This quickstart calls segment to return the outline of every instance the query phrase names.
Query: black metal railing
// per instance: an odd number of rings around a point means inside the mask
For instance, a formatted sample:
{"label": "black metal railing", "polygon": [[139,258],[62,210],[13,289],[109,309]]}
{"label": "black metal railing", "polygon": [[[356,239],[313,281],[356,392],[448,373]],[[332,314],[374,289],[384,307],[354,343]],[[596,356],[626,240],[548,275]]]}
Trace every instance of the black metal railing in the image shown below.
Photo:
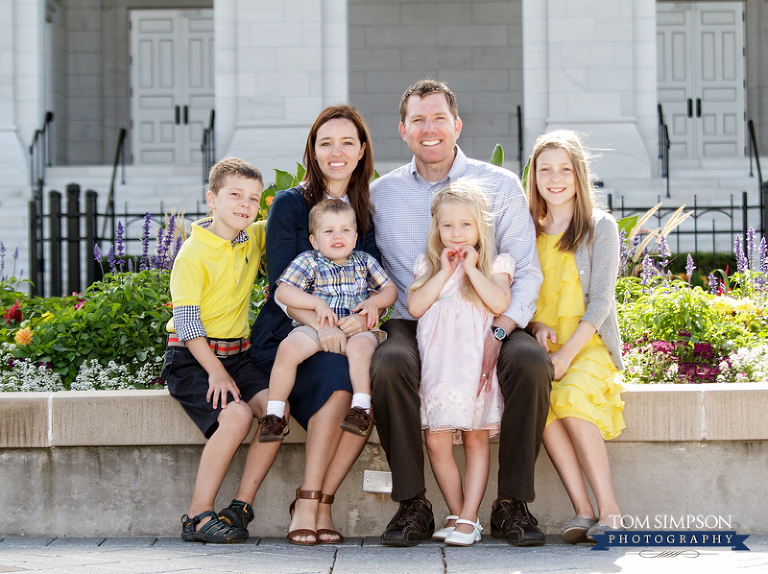
{"label": "black metal railing", "polygon": [[203,132],[201,147],[202,157],[202,168],[203,172],[202,176],[204,192],[209,182],[208,177],[210,170],[216,162],[215,133],[214,129],[215,117],[215,110],[211,110],[210,116],[209,125]]}
{"label": "black metal railing", "polygon": [[658,114],[659,124],[658,128],[659,132],[659,158],[661,161],[661,171],[662,177],[666,179],[666,197],[670,199],[669,162],[669,154],[670,144],[668,128],[664,120],[662,105],[658,103]]}
{"label": "black metal railing", "polygon": [[519,174],[521,177],[524,168],[523,159],[524,144],[523,135],[523,122],[521,106],[517,104],[517,125],[518,147],[518,156]]}
{"label": "black metal railing", "polygon": [[43,207],[43,195],[45,183],[45,168],[52,166],[51,140],[51,127],[54,117],[53,112],[49,111],[45,114],[42,126],[34,132],[31,144],[28,149],[30,157],[30,184],[32,192],[32,200],[35,204],[35,212],[30,214],[30,277],[33,284],[43,281],[44,265],[42,257],[42,230],[37,217],[33,217],[34,213],[42,213]]}
{"label": "black metal railing", "polygon": [[757,170],[758,180],[758,195],[760,203],[761,215],[761,222],[763,230],[768,229],[768,182],[763,180],[760,162],[760,157],[755,132],[754,124],[752,120],[748,120],[749,142],[750,177],[753,177],[752,160],[754,155]]}
{"label": "black metal railing", "polygon": [[114,216],[115,210],[114,200],[115,194],[115,184],[118,167],[121,169],[121,183],[125,186],[125,143],[127,132],[125,128],[121,128],[119,132],[114,159],[109,191],[106,208],[106,216],[103,223],[101,235],[105,239],[108,226],[111,230],[110,238],[114,239],[114,234],[115,220]]}
{"label": "black metal railing", "polygon": [[[740,205],[734,201],[734,195],[730,195],[730,204],[715,205],[709,204],[702,206],[698,204],[698,198],[694,195],[693,206],[686,206],[685,211],[691,211],[691,217],[672,230],[667,239],[670,250],[676,253],[690,253],[699,267],[701,262],[701,254],[705,252],[709,253],[709,244],[706,249],[700,247],[707,240],[711,240],[711,250],[713,261],[717,252],[728,252],[732,250],[736,235],[742,235],[746,246],[746,235],[749,227],[753,227],[764,237],[766,228],[749,224],[751,212],[761,212],[760,205],[750,205],[748,201],[748,192],[742,191]],[[654,206],[646,206],[626,205],[623,195],[619,205],[614,205],[613,194],[607,194],[608,209],[618,219],[636,214],[642,215]],[[655,227],[662,228],[666,219],[679,208],[662,206],[654,213]],[[717,237],[728,237],[727,246],[717,243]],[[711,219],[711,230],[703,228],[702,221]],[[683,245],[683,241],[692,238],[693,250]],[[725,225],[717,229],[716,220],[725,221]],[[654,227],[650,220],[646,227]],[[660,197],[657,203],[661,203]]]}
{"label": "black metal railing", "polygon": [[[39,247],[42,262],[41,269],[46,269],[30,288],[33,296],[45,296],[46,291],[53,296],[80,292],[102,277],[102,268],[94,259],[94,246],[99,246],[104,255],[106,268],[106,255],[115,239],[98,234],[99,224],[112,223],[117,215],[126,227],[123,240],[127,254],[137,256],[142,253],[138,245],[143,239],[141,229],[146,213],[129,213],[126,208],[124,213],[107,212],[98,213],[97,193],[91,189],[85,192],[84,210],[81,204],[81,190],[79,184],[68,184],[65,195],[55,189],[48,192],[48,212],[37,211],[35,200],[29,202],[30,220],[38,220],[39,228],[30,228],[30,245]],[[183,219],[187,230],[192,222],[205,216],[204,206],[198,204],[195,212],[176,215],[177,227]],[[165,224],[166,216],[162,203],[159,212],[150,214],[150,219],[155,230]],[[39,241],[36,229],[41,232]]]}

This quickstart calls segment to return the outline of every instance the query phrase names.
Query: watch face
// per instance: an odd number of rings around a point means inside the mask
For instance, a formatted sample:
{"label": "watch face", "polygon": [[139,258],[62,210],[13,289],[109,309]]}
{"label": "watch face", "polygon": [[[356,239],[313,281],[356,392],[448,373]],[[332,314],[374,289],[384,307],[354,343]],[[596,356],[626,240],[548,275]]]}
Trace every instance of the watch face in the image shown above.
{"label": "watch face", "polygon": [[498,340],[503,341],[506,337],[507,336],[506,332],[502,327],[498,327],[494,329],[494,335]]}

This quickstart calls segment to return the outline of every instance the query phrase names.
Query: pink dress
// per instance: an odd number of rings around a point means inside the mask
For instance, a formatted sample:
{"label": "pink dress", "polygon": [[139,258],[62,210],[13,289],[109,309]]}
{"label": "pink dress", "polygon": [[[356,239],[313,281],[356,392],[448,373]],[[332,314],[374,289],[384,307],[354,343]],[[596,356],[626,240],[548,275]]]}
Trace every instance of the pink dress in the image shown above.
{"label": "pink dress", "polygon": [[[494,319],[487,312],[461,297],[459,290],[462,279],[466,274],[460,265],[446,283],[438,299],[418,321],[417,338],[421,361],[421,426],[433,432],[456,431],[455,442],[460,442],[461,430],[490,430],[493,437],[499,433],[503,403],[495,368],[491,376],[491,390],[477,395],[480,382],[484,341]],[[511,284],[515,265],[514,260],[507,254],[501,254],[494,259],[493,274],[507,273]],[[417,278],[426,272],[426,257],[423,253],[415,260],[414,273]]]}

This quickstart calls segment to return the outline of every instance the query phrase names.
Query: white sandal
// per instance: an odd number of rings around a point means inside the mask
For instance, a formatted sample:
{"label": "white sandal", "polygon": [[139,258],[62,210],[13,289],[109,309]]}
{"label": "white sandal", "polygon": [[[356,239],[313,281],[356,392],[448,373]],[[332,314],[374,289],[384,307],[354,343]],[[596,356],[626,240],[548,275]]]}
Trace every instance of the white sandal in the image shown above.
{"label": "white sandal", "polygon": [[445,519],[445,526],[433,534],[432,540],[435,541],[443,542],[450,533],[454,530],[455,526],[447,526],[447,523],[452,520],[458,520],[460,516],[452,515],[448,515]]}
{"label": "white sandal", "polygon": [[455,531],[451,532],[445,539],[445,544],[455,546],[470,546],[477,542],[481,541],[481,532],[484,528],[480,525],[479,518],[476,523],[465,519],[457,519],[455,524],[467,524],[473,526],[474,530],[472,533],[463,533]]}

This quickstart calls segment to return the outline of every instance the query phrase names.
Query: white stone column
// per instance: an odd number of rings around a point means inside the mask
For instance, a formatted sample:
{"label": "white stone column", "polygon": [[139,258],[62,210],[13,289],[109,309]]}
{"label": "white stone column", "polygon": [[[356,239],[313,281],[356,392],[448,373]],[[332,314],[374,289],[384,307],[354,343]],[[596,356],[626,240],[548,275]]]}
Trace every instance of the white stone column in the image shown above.
{"label": "white stone column", "polygon": [[301,162],[307,133],[317,114],[328,104],[346,102],[348,98],[347,61],[347,0],[214,0],[216,74],[215,79],[217,157],[238,156],[251,162],[263,171],[267,180],[273,180],[273,168],[294,171],[296,162]]}
{"label": "white stone column", "polygon": [[650,178],[655,161],[656,134],[653,125],[656,96],[655,57],[655,0],[523,0],[526,149],[530,151],[534,139],[542,132],[560,128],[572,129],[585,134],[585,145],[600,152],[593,165],[597,178]]}
{"label": "white stone column", "polygon": [[0,0],[0,186],[28,194],[29,177],[27,148],[35,131],[42,123],[44,114],[43,79],[43,45],[45,0]]}

